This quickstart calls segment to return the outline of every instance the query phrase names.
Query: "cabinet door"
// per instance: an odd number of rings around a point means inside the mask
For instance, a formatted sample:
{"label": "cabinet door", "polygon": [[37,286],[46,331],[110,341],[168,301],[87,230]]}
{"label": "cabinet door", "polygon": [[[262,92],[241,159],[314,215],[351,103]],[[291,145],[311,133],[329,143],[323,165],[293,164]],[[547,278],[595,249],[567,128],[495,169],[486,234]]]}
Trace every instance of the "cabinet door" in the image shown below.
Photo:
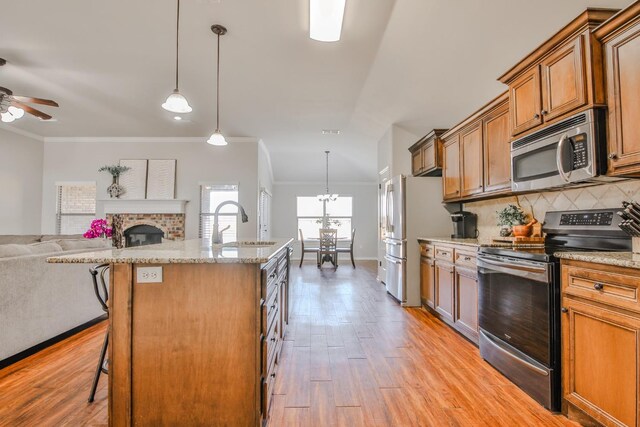
{"label": "cabinet door", "polygon": [[640,343],[640,320],[636,318],[594,305],[577,301],[564,297],[563,305],[566,310],[562,317],[563,391],[565,399],[603,424],[613,426],[636,426],[638,414],[637,390],[640,379],[638,375],[638,351]]}
{"label": "cabinet door", "polygon": [[452,323],[453,322],[454,302],[454,268],[452,264],[437,262],[435,264],[435,285],[436,291],[435,308],[437,312],[441,314],[442,318]]}
{"label": "cabinet door", "polygon": [[477,343],[479,338],[478,331],[478,283],[476,271],[456,267],[455,272],[455,285],[456,307],[454,321],[455,327],[463,334]]}
{"label": "cabinet door", "polygon": [[412,174],[414,176],[419,176],[423,169],[422,162],[422,150],[423,149],[419,148],[417,149],[412,154],[411,152]]}
{"label": "cabinet door", "polygon": [[542,79],[542,91],[543,109],[541,113],[544,120],[550,120],[567,113],[581,106],[586,104],[585,71],[583,59],[582,35],[572,43],[558,50],[548,57],[541,63]]}
{"label": "cabinet door", "polygon": [[536,66],[515,80],[510,86],[510,102],[511,132],[514,136],[542,124],[541,109],[540,78],[539,67]]}
{"label": "cabinet door", "polygon": [[437,163],[436,141],[432,141],[424,145],[421,150],[422,154],[422,166],[424,172],[429,171],[434,169],[438,166]]}
{"label": "cabinet door", "polygon": [[619,175],[629,173],[640,174],[640,101],[638,97],[640,90],[640,21],[635,26],[615,37],[605,44],[607,91],[607,98],[609,125],[609,161],[608,166],[611,175]]}
{"label": "cabinet door", "polygon": [[480,193],[483,191],[483,152],[482,129],[482,123],[479,121],[471,128],[463,132],[460,137],[461,155],[461,163],[460,165],[462,178],[461,193],[463,197]]}
{"label": "cabinet door", "polygon": [[511,188],[510,136],[509,125],[508,105],[507,103],[493,112],[485,118],[483,122],[484,138],[484,192],[491,192],[505,190]]}
{"label": "cabinet door", "polygon": [[460,152],[459,135],[456,134],[445,141],[443,149],[443,195],[445,200],[452,199],[460,198],[460,187],[461,183],[460,168]]}
{"label": "cabinet door", "polygon": [[422,304],[431,308],[435,308],[434,299],[435,292],[434,283],[434,260],[421,256],[420,267],[421,300]]}

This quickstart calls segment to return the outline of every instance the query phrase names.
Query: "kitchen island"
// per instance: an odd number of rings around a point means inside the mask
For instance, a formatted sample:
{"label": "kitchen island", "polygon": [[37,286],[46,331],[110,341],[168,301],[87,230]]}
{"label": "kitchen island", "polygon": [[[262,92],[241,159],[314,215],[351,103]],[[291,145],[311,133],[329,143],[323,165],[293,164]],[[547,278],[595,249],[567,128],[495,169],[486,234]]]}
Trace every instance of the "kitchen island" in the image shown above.
{"label": "kitchen island", "polygon": [[214,425],[259,426],[267,417],[286,325],[288,321],[288,274],[291,239],[262,242],[239,242],[211,246],[206,240],[195,239],[156,245],[76,254],[49,258],[52,263],[110,263],[109,335],[109,422],[110,426],[139,425]]}

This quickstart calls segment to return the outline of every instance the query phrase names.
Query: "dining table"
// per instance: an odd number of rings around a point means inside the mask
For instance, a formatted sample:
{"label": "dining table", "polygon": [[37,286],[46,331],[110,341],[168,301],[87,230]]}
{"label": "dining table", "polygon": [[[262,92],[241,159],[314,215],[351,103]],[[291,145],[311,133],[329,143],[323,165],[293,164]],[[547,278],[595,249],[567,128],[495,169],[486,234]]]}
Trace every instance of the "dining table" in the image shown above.
{"label": "dining table", "polygon": [[[337,247],[348,247],[351,243],[351,239],[348,237],[337,237]],[[306,247],[307,243],[305,242],[309,242],[309,246],[314,247],[319,247],[319,243],[320,241],[319,237],[315,238],[316,237],[308,237],[304,239]],[[332,262],[332,264],[337,265],[337,258],[334,263],[333,257],[329,254],[324,254],[321,261],[319,267],[325,262]]]}

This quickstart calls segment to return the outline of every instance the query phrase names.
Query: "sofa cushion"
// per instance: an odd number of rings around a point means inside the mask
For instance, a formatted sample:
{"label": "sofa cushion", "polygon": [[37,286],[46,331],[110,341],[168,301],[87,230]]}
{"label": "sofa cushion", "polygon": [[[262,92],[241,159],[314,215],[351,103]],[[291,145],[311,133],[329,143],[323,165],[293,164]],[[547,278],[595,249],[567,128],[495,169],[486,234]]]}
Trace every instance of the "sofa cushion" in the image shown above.
{"label": "sofa cushion", "polygon": [[77,240],[79,239],[83,239],[83,235],[81,234],[71,234],[69,235],[42,235],[40,241],[43,242],[66,239],[73,239]]}
{"label": "sofa cushion", "polygon": [[64,239],[56,241],[64,251],[70,250],[85,249],[106,249],[111,248],[112,244],[110,239]]}
{"label": "sofa cushion", "polygon": [[34,243],[40,241],[41,235],[0,235],[0,245],[9,244],[29,244]]}
{"label": "sofa cushion", "polygon": [[27,245],[28,248],[32,254],[42,254],[59,252],[63,251],[62,247],[57,243],[52,241],[46,242],[40,242]]}
{"label": "sofa cushion", "polygon": [[5,244],[0,246],[0,258],[16,257],[17,256],[30,255],[32,254],[27,245],[15,244]]}

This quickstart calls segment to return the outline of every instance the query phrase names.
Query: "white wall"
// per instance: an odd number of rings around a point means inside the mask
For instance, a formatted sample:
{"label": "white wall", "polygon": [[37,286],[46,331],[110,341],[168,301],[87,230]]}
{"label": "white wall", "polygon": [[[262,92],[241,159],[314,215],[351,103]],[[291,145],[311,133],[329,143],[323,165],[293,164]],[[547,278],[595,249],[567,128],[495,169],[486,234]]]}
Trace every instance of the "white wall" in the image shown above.
{"label": "white wall", "polygon": [[[354,250],[354,257],[362,259],[377,259],[377,183],[350,184],[334,183],[330,185],[330,190],[342,196],[353,196],[353,212],[352,225],[356,230]],[[275,182],[274,187],[272,214],[272,236],[279,237],[295,238],[294,258],[300,259],[300,248],[297,241],[298,237],[296,202],[296,196],[315,196],[320,192],[324,192],[324,184],[320,183],[315,184],[301,183],[279,183]],[[346,261],[346,257],[342,258]]]}
{"label": "white wall", "polygon": [[43,142],[0,129],[0,234],[39,234],[41,229],[43,152]]}
{"label": "white wall", "polygon": [[[239,183],[239,202],[244,206],[249,219],[248,223],[239,223],[239,238],[255,238],[257,230],[258,168],[258,141],[243,139],[236,141],[232,137],[227,147],[215,147],[207,144],[203,141],[193,142],[168,142],[164,140],[152,141],[133,140],[128,142],[48,142],[44,143],[44,161],[42,187],[42,232],[47,234],[55,232],[55,182],[68,181],[97,181],[97,199],[107,199],[106,189],[111,180],[111,175],[96,172],[100,166],[108,164],[117,164],[120,159],[177,159],[176,198],[189,200],[186,213],[186,238],[194,238],[198,237],[199,213],[199,182]],[[105,217],[98,202],[97,213],[98,217]]]}

